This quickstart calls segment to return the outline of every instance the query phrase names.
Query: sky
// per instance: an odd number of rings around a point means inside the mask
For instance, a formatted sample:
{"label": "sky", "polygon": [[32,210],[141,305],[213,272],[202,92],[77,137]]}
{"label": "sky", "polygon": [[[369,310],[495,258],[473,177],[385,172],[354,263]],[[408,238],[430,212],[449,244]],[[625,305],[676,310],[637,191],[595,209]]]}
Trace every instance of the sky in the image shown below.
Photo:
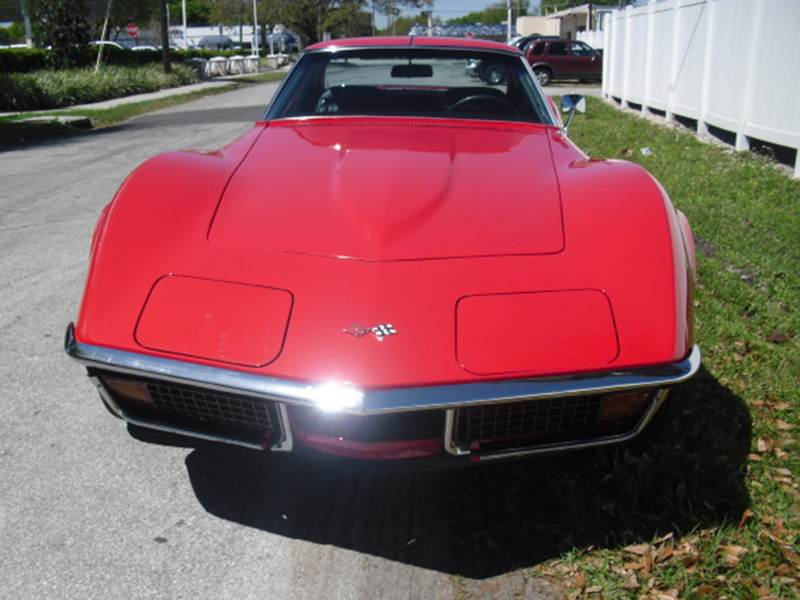
{"label": "sky", "polygon": [[[464,16],[469,13],[483,10],[488,6],[497,2],[499,0],[434,0],[433,11],[434,17],[438,17],[443,21]],[[420,9],[405,9],[402,14],[409,15],[414,15],[419,14]],[[539,2],[534,0],[529,3],[531,7],[537,6]],[[381,24],[381,20],[379,17],[378,21],[379,27]]]}

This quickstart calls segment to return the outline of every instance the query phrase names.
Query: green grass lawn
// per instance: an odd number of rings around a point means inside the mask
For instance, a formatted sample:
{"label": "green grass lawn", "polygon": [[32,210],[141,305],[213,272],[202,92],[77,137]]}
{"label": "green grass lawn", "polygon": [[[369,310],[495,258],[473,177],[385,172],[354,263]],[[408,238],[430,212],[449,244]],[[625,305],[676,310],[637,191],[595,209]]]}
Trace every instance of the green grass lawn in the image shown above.
{"label": "green grass lawn", "polygon": [[[578,115],[571,128],[572,139],[591,157],[629,160],[645,166],[664,185],[676,206],[688,215],[697,241],[699,280],[696,301],[697,342],[704,353],[704,369],[675,397],[664,427],[654,439],[594,456],[566,478],[558,473],[575,465],[567,458],[548,463],[575,542],[570,550],[534,569],[566,584],[573,597],[610,598],[797,598],[800,539],[798,419],[800,297],[800,182],[762,157],[704,144],[685,131],[657,125],[590,98],[587,115]],[[574,505],[570,497],[587,486],[595,490],[590,504]],[[581,544],[595,541],[594,548]]]}

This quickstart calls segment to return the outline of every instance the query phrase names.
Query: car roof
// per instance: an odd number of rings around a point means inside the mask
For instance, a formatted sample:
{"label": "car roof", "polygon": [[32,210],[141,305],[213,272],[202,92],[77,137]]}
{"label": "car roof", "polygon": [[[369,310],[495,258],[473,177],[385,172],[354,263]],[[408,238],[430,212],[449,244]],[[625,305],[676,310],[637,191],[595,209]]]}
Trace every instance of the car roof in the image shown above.
{"label": "car roof", "polygon": [[396,36],[392,37],[373,37],[347,38],[318,43],[308,47],[305,51],[334,50],[341,48],[408,47],[425,47],[467,49],[486,49],[515,54],[519,50],[503,43],[480,39],[443,37],[403,36]]}

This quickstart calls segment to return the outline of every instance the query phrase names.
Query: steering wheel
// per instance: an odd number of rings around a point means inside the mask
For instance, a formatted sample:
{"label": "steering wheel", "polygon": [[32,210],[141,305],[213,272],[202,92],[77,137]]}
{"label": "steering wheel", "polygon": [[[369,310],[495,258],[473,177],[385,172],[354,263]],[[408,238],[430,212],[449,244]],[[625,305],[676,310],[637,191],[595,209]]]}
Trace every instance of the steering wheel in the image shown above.
{"label": "steering wheel", "polygon": [[315,113],[335,113],[339,111],[339,108],[330,89],[327,89],[319,98],[315,108]]}
{"label": "steering wheel", "polygon": [[464,107],[466,105],[478,102],[487,102],[503,108],[507,110],[514,115],[519,116],[519,112],[515,106],[510,101],[503,97],[486,94],[476,94],[467,96],[453,103],[447,110],[451,112]]}

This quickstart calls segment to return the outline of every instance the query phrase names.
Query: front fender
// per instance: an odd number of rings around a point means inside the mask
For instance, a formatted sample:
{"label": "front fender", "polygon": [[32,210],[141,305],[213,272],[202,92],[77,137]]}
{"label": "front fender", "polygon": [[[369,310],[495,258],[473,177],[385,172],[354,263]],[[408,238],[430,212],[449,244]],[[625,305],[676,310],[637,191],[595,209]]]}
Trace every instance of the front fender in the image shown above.
{"label": "front fender", "polygon": [[[210,224],[227,183],[264,128],[261,124],[227,147],[213,152],[173,152],[157,156],[145,162],[126,179],[109,205],[103,210],[93,237],[91,260],[76,335],[79,341],[89,342],[93,339],[90,333],[116,327],[115,310],[140,310],[143,299],[129,295],[131,279],[145,277],[152,258],[160,255],[192,252],[193,246],[205,242]],[[149,292],[149,286],[134,288]]]}

